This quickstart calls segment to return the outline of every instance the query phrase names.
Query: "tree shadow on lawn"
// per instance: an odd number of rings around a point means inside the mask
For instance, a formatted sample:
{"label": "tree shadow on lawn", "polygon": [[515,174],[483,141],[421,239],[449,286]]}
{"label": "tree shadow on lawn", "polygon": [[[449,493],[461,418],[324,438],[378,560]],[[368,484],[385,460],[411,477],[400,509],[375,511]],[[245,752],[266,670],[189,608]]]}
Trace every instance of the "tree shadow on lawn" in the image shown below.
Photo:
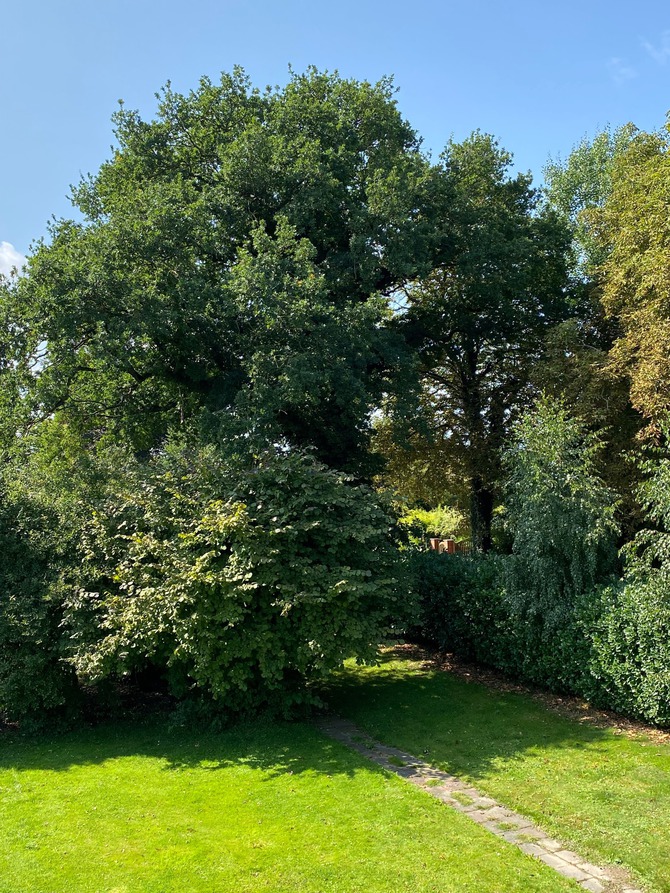
{"label": "tree shadow on lawn", "polygon": [[[522,694],[497,691],[439,670],[419,669],[419,664],[395,662],[393,655],[387,655],[378,668],[347,668],[323,691],[330,709],[356,722],[371,737],[407,751],[454,774],[476,780],[487,775],[493,767],[519,760],[531,751],[581,750],[596,758],[602,745],[613,740],[611,731],[560,716]],[[384,772],[379,767],[330,740],[306,722],[245,721],[217,733],[175,723],[161,714],[108,722],[70,732],[27,737],[10,732],[0,732],[0,769],[65,771],[75,766],[92,765],[123,757],[144,756],[162,761],[165,772],[197,769],[211,771],[243,766],[260,770],[267,779],[289,774],[351,775],[362,770]]]}
{"label": "tree shadow on lawn", "polygon": [[[380,667],[347,668],[336,676],[324,693],[330,709],[358,724],[372,737],[411,752],[429,762],[438,763],[454,775],[466,775],[474,780],[486,776],[495,764],[512,762],[533,751],[579,750],[596,755],[613,737],[613,731],[562,716],[524,694],[499,691],[438,669],[421,668],[417,663],[398,662],[393,654],[382,657]],[[670,746],[664,745],[670,755]]]}
{"label": "tree shadow on lawn", "polygon": [[144,757],[161,762],[164,772],[179,772],[193,769],[210,772],[237,767],[259,770],[264,780],[307,773],[329,776],[354,774],[362,770],[384,771],[327,738],[306,722],[245,721],[219,732],[173,725],[166,717],[150,717],[143,720],[127,719],[118,722],[108,721],[94,727],[65,732],[26,736],[9,731],[0,733],[0,770],[12,769],[17,771],[38,770],[61,772],[88,765],[100,765],[106,762],[131,757]]}

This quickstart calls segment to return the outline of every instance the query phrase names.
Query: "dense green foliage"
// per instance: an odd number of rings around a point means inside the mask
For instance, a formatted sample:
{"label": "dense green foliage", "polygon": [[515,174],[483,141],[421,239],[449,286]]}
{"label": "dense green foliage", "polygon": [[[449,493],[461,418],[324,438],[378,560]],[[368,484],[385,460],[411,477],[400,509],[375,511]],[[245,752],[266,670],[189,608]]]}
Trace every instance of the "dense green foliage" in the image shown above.
{"label": "dense green foliage", "polygon": [[408,289],[408,312],[399,318],[399,327],[417,350],[425,394],[423,418],[429,439],[437,445],[432,460],[451,467],[445,473],[462,478],[465,484],[465,510],[470,513],[473,542],[479,550],[491,548],[491,521],[501,479],[500,452],[518,409],[528,399],[524,395],[532,366],[541,354],[545,330],[570,314],[566,257],[570,234],[555,213],[540,205],[540,196],[527,175],[510,176],[511,157],[491,137],[477,133],[460,144],[450,143],[442,157],[442,174],[449,185],[448,204],[444,211],[451,251],[431,273]]}
{"label": "dense green foliage", "polygon": [[561,627],[570,615],[576,599],[608,579],[615,570],[616,507],[614,494],[604,485],[598,473],[597,460],[602,447],[597,439],[569,416],[561,403],[543,397],[533,412],[522,419],[515,430],[515,438],[504,457],[507,470],[507,524],[513,539],[513,557],[510,563],[511,571],[507,586],[510,599],[528,631],[539,624],[547,634]]}
{"label": "dense green foliage", "polygon": [[[517,427],[517,440],[506,459],[509,469],[508,524],[514,540],[512,556],[467,557],[418,554],[413,559],[423,613],[420,634],[443,649],[502,670],[511,675],[550,688],[576,693],[605,706],[664,725],[670,724],[670,652],[667,562],[662,561],[668,535],[661,531],[641,531],[633,544],[637,557],[629,566],[626,582],[615,581],[614,542],[616,531],[613,498],[598,476],[596,462],[600,446],[579,424],[569,419],[561,405],[546,400]],[[647,466],[652,475],[645,488],[650,517],[667,523],[668,462]]]}
{"label": "dense green foliage", "polygon": [[0,714],[11,720],[20,719],[32,723],[64,713],[71,707],[76,694],[76,684],[72,668],[66,664],[61,627],[63,616],[62,594],[58,586],[59,567],[63,557],[58,541],[56,515],[27,496],[11,496],[4,487],[0,499]]}
{"label": "dense green foliage", "polygon": [[73,662],[81,678],[93,681],[128,676],[151,667],[165,675],[174,694],[192,691],[215,699],[230,713],[266,707],[286,709],[310,698],[304,684],[318,680],[352,654],[371,659],[402,591],[400,557],[393,536],[393,524],[368,489],[306,455],[279,450],[232,456],[210,444],[199,449],[177,442],[147,464],[126,456],[121,477],[113,479],[82,531],[83,560],[66,603],[66,622],[73,636]]}
{"label": "dense green foliage", "polygon": [[[594,656],[592,660],[593,671],[606,686],[612,706],[626,713],[640,713],[655,722],[670,726],[670,460],[666,449],[649,448],[647,460],[641,463],[645,478],[639,492],[647,524],[624,549],[626,557],[626,575],[621,584],[602,593],[596,614],[597,620],[592,640]],[[667,439],[667,423],[663,429]]]}
{"label": "dense green foliage", "polygon": [[580,695],[595,704],[666,727],[670,725],[670,615],[668,589],[659,579],[619,582],[580,594],[574,598],[569,613],[566,609],[559,626],[555,613],[547,624],[539,616],[532,624],[518,609],[518,601],[510,595],[509,578],[516,570],[507,556],[445,556],[421,552],[413,557],[414,578],[420,597],[422,622],[415,633],[445,651],[502,671],[511,677],[556,690]]}
{"label": "dense green foliage", "polygon": [[613,369],[629,378],[631,399],[634,406],[656,426],[670,408],[669,374],[670,370],[670,305],[668,288],[670,235],[668,212],[670,188],[670,135],[667,130],[662,134],[638,134],[624,153],[617,157],[613,168],[611,194],[596,218],[598,236],[607,253],[600,269],[603,305],[608,313],[617,320],[621,331],[611,353]]}
{"label": "dense green foliage", "polygon": [[[665,462],[653,457],[637,504],[638,465],[628,463],[645,414],[660,440],[667,401],[667,137],[623,128],[579,145],[566,163],[549,165],[547,192],[535,189],[493,137],[477,132],[432,162],[397,107],[391,80],[373,85],[310,69],[281,88],[255,89],[240,69],[183,96],[166,87],[152,121],[122,107],[114,117],[117,142],[110,159],[72,190],[79,221],[54,221],[49,241],[37,245],[23,276],[0,280],[0,710],[4,718],[49,716],[75,708],[81,687],[141,677],[235,713],[263,707],[284,710],[312,699],[310,686],[352,654],[366,661],[391,627],[397,634],[409,620],[437,641],[535,681],[573,690],[661,722],[669,715],[664,624],[669,586]],[[435,557],[417,556],[424,614],[418,621],[403,565],[430,533],[468,536],[476,553],[512,549],[512,556],[438,566]],[[627,577],[618,581],[615,546],[629,540]]]}
{"label": "dense green foliage", "polygon": [[[0,459],[15,492],[2,518],[7,543],[0,637],[21,659],[4,663],[0,713],[13,717],[59,703],[62,675],[86,684],[153,672],[181,696],[192,691],[216,699],[230,712],[270,705],[284,709],[308,697],[304,686],[353,653],[366,657],[384,632],[399,582],[391,520],[362,481],[374,469],[368,446],[373,411],[412,366],[402,337],[389,326],[389,294],[428,267],[442,240],[431,223],[438,179],[396,106],[390,81],[372,85],[310,70],[281,89],[257,91],[240,70],[183,96],[166,87],[153,122],[123,108],[115,115],[117,146],[110,160],[72,191],[82,221],[55,221],[49,242],[38,245],[22,278],[1,284]],[[22,505],[35,506],[18,524],[11,513]]]}
{"label": "dense green foliage", "polygon": [[95,176],[84,180],[72,193],[84,222],[60,221],[53,225],[50,242],[38,247],[14,293],[13,316],[27,340],[26,351],[42,363],[32,389],[34,411],[43,415],[58,410],[84,431],[96,430],[145,450],[158,444],[170,426],[192,417],[201,408],[239,413],[296,445],[315,447],[330,465],[354,470],[364,463],[369,414],[388,387],[388,370],[398,365],[402,342],[383,325],[387,303],[381,298],[425,267],[434,236],[429,226],[431,170],[419,149],[417,137],[397,111],[390,82],[360,83],[313,71],[293,76],[286,88],[259,93],[239,70],[215,84],[205,80],[187,97],[165,89],[154,122],[122,108],[115,117],[118,148]]}
{"label": "dense green foliage", "polygon": [[414,542],[425,544],[427,538],[436,537],[455,537],[461,533],[465,526],[465,518],[456,508],[439,506],[432,510],[412,509],[403,514],[398,520],[399,525],[407,531]]}
{"label": "dense green foliage", "polygon": [[573,150],[565,162],[551,160],[544,169],[548,201],[553,208],[571,224],[573,236],[573,262],[578,273],[586,283],[607,257],[607,249],[597,235],[597,229],[594,225],[594,211],[603,207],[611,195],[613,187],[613,172],[618,159],[626,150],[637,132],[634,125],[628,124],[613,131],[607,129],[597,134],[592,140],[584,139]]}

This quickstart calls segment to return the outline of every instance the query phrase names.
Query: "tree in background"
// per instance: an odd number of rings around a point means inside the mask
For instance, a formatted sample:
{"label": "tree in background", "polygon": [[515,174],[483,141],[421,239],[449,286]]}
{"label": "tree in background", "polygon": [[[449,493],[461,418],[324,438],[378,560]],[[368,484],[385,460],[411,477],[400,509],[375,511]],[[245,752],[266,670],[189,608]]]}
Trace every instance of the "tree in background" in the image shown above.
{"label": "tree in background", "polygon": [[538,389],[564,401],[573,415],[600,437],[606,446],[600,457],[600,468],[605,480],[621,498],[621,518],[624,537],[632,536],[640,521],[640,509],[635,493],[638,477],[627,457],[636,447],[636,438],[642,426],[640,414],[631,406],[629,382],[612,367],[610,351],[621,332],[618,320],[607,313],[602,301],[602,265],[606,262],[610,249],[602,240],[597,221],[612,194],[615,169],[638,133],[634,125],[628,124],[614,131],[606,130],[576,146],[565,161],[552,161],[545,169],[547,202],[564,219],[572,234],[571,262],[575,305],[575,316],[549,332],[545,357],[534,369],[533,382]]}
{"label": "tree in background", "polygon": [[670,194],[670,163],[668,132],[661,134],[638,133],[625,151],[617,157],[613,168],[611,193],[600,212],[594,216],[599,242],[606,255],[598,270],[602,279],[602,299],[606,312],[617,321],[621,331],[609,354],[614,371],[629,377],[632,404],[654,427],[670,409]]}
{"label": "tree in background", "polygon": [[566,251],[569,243],[568,231],[553,212],[543,209],[527,175],[509,176],[511,157],[489,136],[477,132],[461,144],[450,144],[442,157],[441,173],[446,183],[444,221],[448,246],[441,263],[407,290],[407,311],[399,316],[396,325],[418,352],[429,433],[444,471],[463,482],[469,505],[473,545],[487,551],[491,545],[491,521],[501,476],[500,451],[520,407],[529,401],[526,392],[531,371],[541,355],[547,329],[570,314],[567,291]]}
{"label": "tree in background", "polygon": [[453,462],[453,452],[449,439],[439,437],[439,412],[425,389],[411,404],[405,413],[401,411],[397,400],[388,413],[382,411],[374,421],[372,443],[372,449],[382,457],[382,470],[374,479],[379,489],[390,492],[401,505],[432,509],[439,505],[467,506],[468,498],[467,485],[459,476],[460,470]]}
{"label": "tree in background", "polygon": [[546,194],[550,206],[565,219],[572,229],[573,239],[572,256],[575,272],[585,283],[593,279],[607,255],[606,248],[593,228],[592,212],[602,207],[611,195],[613,174],[617,160],[626,150],[638,131],[633,124],[627,124],[613,131],[607,129],[596,135],[591,141],[584,139],[572,151],[565,161],[552,160],[545,167]]}

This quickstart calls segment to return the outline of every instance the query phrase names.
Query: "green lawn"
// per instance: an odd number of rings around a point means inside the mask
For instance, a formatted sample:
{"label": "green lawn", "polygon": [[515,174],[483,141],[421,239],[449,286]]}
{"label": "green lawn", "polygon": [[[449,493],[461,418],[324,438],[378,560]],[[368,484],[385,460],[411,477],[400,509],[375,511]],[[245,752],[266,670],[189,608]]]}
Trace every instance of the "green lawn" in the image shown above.
{"label": "green lawn", "polygon": [[560,716],[525,695],[498,692],[439,670],[423,670],[420,664],[388,658],[377,668],[348,667],[329,691],[331,707],[354,721],[375,738],[422,756],[437,766],[473,782],[478,788],[527,816],[595,862],[619,862],[636,872],[649,889],[670,892],[670,744],[659,744],[644,736],[630,737]]}
{"label": "green lawn", "polygon": [[482,893],[556,893],[579,889],[427,795],[327,739],[306,724],[246,724],[221,734],[199,734],[191,730],[172,730],[157,720],[113,725],[29,742],[10,736],[0,737],[0,893],[239,893],[266,891],[335,893],[391,891]]}

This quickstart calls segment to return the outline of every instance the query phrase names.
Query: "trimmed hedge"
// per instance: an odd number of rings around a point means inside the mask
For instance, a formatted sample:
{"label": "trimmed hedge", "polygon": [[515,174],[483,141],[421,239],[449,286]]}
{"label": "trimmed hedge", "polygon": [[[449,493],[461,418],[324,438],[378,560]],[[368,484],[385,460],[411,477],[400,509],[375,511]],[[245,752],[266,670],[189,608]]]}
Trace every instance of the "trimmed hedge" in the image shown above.
{"label": "trimmed hedge", "polygon": [[528,615],[508,593],[507,587],[517,556],[449,556],[417,552],[412,558],[415,583],[420,599],[422,620],[414,633],[445,651],[500,670],[514,678],[551,689],[581,696],[598,706],[662,726],[670,726],[670,580],[659,574],[645,581],[618,582],[578,596],[560,626],[542,614]]}

